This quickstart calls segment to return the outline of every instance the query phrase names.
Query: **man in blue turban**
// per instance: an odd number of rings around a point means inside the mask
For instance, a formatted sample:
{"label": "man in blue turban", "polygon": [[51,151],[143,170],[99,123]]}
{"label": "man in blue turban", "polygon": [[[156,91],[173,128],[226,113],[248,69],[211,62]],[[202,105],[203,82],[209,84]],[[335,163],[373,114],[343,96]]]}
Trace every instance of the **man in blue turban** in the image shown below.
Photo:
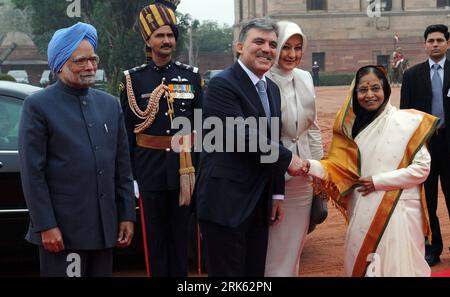
{"label": "man in blue turban", "polygon": [[59,29],[59,30],[55,32],[48,46],[48,62],[49,66],[54,73],[58,73],[64,64],[78,47],[83,40],[86,40],[92,45],[94,52],[97,48],[97,31],[92,25],[80,22],[68,28]]}
{"label": "man in blue turban", "polygon": [[107,93],[90,88],[94,83],[99,58],[95,53],[97,37],[95,28],[87,24],[79,23],[71,27],[59,30],[54,35],[48,46],[48,60],[50,68],[58,75],[58,82],[28,97],[24,102],[19,131],[19,150],[22,184],[31,222],[25,239],[39,247],[41,276],[112,276],[113,247],[127,247],[132,240],[135,217],[135,202],[133,196],[133,182],[130,163],[127,137],[120,105],[117,99]]}

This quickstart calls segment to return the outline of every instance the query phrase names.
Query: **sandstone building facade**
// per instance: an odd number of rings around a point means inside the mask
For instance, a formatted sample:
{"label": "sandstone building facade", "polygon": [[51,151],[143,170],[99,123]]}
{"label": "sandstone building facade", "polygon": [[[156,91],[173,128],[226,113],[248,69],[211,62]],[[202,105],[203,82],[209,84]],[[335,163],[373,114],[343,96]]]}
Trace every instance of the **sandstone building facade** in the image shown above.
{"label": "sandstone building facade", "polygon": [[[235,8],[235,41],[239,30],[240,23],[254,17],[269,16],[276,20],[289,20],[298,23],[302,28],[308,38],[308,44],[300,67],[309,71],[314,60],[318,61],[322,71],[329,73],[352,73],[359,67],[366,64],[381,64],[388,65],[391,61],[392,53],[396,47],[400,47],[402,52],[412,65],[425,60],[423,32],[428,25],[440,23],[450,25],[450,0],[234,0]],[[393,36],[398,35],[398,42]]]}

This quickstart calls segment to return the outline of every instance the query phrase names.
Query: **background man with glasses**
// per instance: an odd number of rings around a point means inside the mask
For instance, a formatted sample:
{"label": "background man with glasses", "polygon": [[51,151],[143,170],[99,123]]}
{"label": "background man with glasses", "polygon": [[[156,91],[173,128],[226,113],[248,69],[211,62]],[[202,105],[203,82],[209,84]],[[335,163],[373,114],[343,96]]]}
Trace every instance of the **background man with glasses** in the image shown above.
{"label": "background man with glasses", "polygon": [[450,63],[445,57],[450,44],[448,28],[446,25],[430,25],[425,31],[424,35],[425,43],[425,50],[428,56],[428,60],[411,68],[405,72],[401,92],[400,109],[413,108],[435,115],[440,118],[438,128],[429,143],[429,150],[431,157],[431,166],[430,173],[425,183],[425,191],[432,235],[432,242],[427,241],[425,258],[429,265],[433,266],[439,262],[443,248],[443,244],[439,224],[439,220],[436,214],[438,203],[438,180],[440,176],[442,190],[444,194],[448,211],[450,204],[450,129],[446,129],[446,123],[450,118],[450,107],[449,103],[450,95]]}
{"label": "background man with glasses", "polygon": [[126,247],[132,241],[135,216],[135,203],[133,193],[133,184],[128,149],[128,145],[122,112],[118,100],[109,94],[90,88],[94,83],[99,58],[95,53],[97,42],[97,33],[93,26],[81,22],[71,27],[58,30],[54,35],[48,46],[48,61],[50,68],[58,77],[58,81],[49,87],[30,96],[25,100],[19,130],[19,149],[22,184],[30,216],[30,223],[26,238],[30,242],[39,246],[41,276],[110,276],[112,271],[113,246]]}

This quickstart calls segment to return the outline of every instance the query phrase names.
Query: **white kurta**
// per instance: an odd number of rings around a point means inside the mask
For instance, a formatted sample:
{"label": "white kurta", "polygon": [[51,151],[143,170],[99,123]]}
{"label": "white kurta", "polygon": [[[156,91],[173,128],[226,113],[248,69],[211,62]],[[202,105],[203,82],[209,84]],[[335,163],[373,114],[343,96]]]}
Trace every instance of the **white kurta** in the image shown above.
{"label": "white kurta", "polygon": [[[267,76],[276,82],[280,89],[281,95],[282,128],[281,139],[284,146],[303,159],[321,159],[323,155],[323,150],[320,131],[316,120],[315,97],[312,79],[308,72],[297,69],[290,73],[283,73],[275,66]],[[269,238],[265,272],[265,276],[297,276],[298,274],[300,256],[304,245],[309,225],[310,212],[312,201],[312,186],[310,177],[292,177],[286,174],[285,197],[283,204],[283,209],[285,213],[284,219],[278,224],[269,228]]]}
{"label": "white kurta", "polygon": [[[375,272],[371,270],[370,273],[376,276],[429,276],[431,272],[430,268],[424,259],[425,251],[422,211],[419,185],[425,181],[429,173],[430,161],[430,156],[425,146],[420,149],[409,166],[401,169],[397,169],[404,154],[408,142],[422,119],[421,115],[397,109],[388,103],[384,112],[358,134],[355,141],[360,151],[361,161],[361,177],[372,177],[376,191],[364,197],[358,191],[354,190],[349,201],[348,209],[349,225],[347,230],[344,265],[346,275],[351,276],[355,262],[362,244],[380,203],[386,191],[392,190],[403,189],[399,201],[396,206],[376,250],[379,262]],[[320,162],[311,160],[310,174],[322,178],[326,175],[324,168]]]}

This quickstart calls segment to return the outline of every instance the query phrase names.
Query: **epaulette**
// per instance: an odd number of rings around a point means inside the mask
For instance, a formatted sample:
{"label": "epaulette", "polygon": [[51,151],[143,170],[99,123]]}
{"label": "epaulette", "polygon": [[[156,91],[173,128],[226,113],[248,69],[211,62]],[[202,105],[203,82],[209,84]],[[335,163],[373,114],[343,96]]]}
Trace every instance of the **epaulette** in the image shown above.
{"label": "epaulette", "polygon": [[[129,77],[130,74],[135,72],[140,71],[146,68],[147,66],[147,64],[142,64],[142,65],[134,67],[134,68],[127,70],[124,71],[125,78]],[[122,82],[121,82],[118,87],[119,93],[122,93],[126,88],[125,84]]]}
{"label": "epaulette", "polygon": [[127,70],[124,71],[124,74],[129,74],[140,71],[146,68],[147,66],[147,64],[142,64],[142,65],[134,67],[134,68]]}
{"label": "epaulette", "polygon": [[175,61],[175,65],[176,65],[181,68],[184,69],[188,70],[194,73],[198,73],[199,70],[198,67],[194,67],[186,64],[184,64],[178,61]]}

